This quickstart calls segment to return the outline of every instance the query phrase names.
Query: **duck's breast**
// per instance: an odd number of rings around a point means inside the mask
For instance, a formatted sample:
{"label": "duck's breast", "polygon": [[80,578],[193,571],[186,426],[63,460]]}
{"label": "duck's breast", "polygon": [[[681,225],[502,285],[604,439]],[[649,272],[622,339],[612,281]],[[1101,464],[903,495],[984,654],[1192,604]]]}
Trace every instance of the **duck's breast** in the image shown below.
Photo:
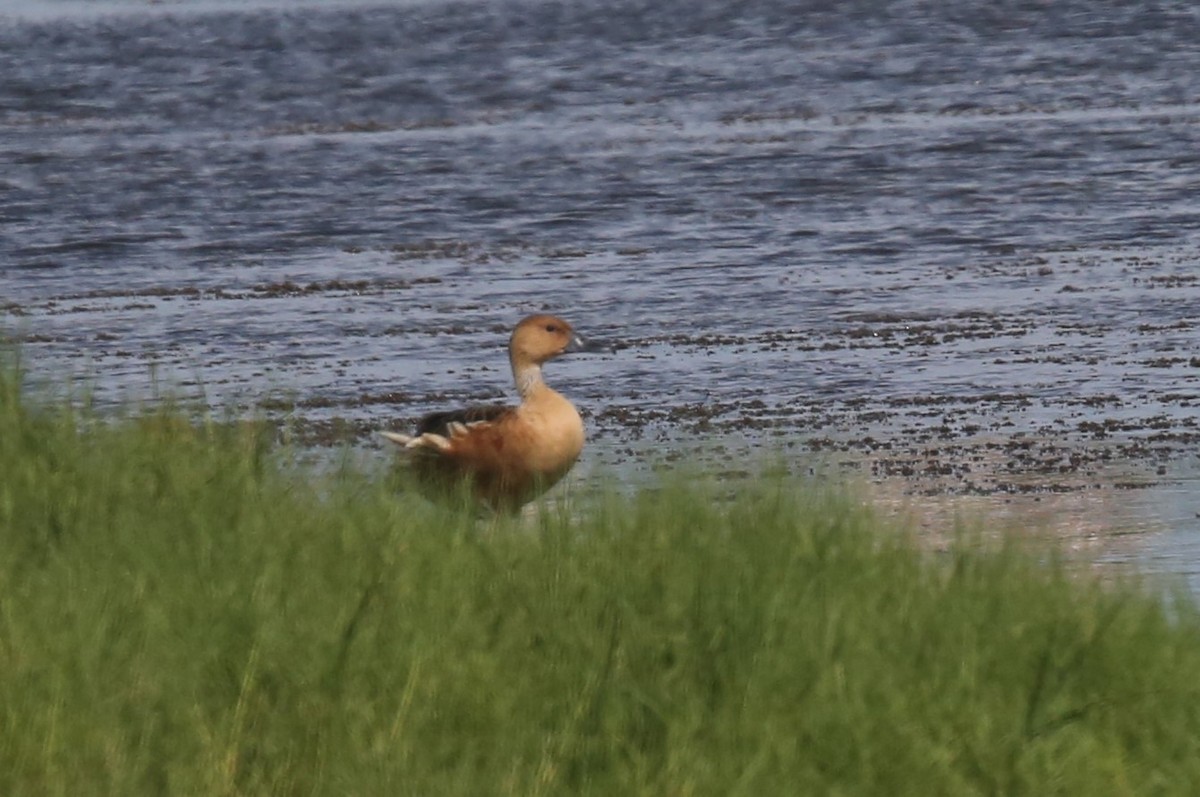
{"label": "duck's breast", "polygon": [[516,414],[521,422],[522,458],[529,469],[541,478],[555,481],[568,471],[581,454],[585,440],[585,432],[582,420],[576,408],[567,400],[553,391],[546,391],[547,395],[536,401],[527,402],[519,408]]}

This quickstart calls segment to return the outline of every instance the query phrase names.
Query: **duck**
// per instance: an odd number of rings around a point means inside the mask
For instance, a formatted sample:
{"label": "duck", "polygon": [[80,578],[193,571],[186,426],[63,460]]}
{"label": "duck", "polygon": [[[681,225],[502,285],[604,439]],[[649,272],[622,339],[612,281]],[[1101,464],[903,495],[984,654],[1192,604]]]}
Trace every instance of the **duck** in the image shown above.
{"label": "duck", "polygon": [[380,435],[409,452],[409,466],[419,492],[436,502],[446,503],[462,497],[462,488],[476,505],[497,514],[514,514],[558,483],[572,468],[584,450],[585,428],[575,404],[545,383],[541,367],[550,360],[569,353],[598,350],[596,346],[585,342],[565,319],[549,314],[535,314],[520,320],[509,337],[508,354],[516,390],[521,402],[516,405],[484,405],[431,413],[420,419],[413,435],[383,430]]}

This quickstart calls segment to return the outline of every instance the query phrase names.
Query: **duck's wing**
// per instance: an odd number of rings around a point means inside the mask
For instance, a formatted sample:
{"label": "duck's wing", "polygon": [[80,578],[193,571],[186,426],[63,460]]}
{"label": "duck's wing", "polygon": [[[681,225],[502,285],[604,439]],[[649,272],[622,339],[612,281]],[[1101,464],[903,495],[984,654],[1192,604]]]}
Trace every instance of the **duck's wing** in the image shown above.
{"label": "duck's wing", "polygon": [[495,423],[516,410],[512,407],[501,405],[480,405],[457,410],[438,412],[426,415],[418,422],[416,434],[408,435],[384,431],[381,435],[397,444],[410,448],[427,448],[445,452],[451,448],[451,438],[465,434],[468,430]]}
{"label": "duck's wing", "polygon": [[452,431],[452,424],[460,424],[464,426],[472,426],[478,424],[494,422],[515,409],[509,406],[501,405],[480,405],[457,410],[432,413],[425,416],[418,422],[417,435],[430,433],[448,436]]}
{"label": "duck's wing", "polygon": [[383,436],[407,449],[410,454],[408,462],[421,490],[431,497],[451,495],[467,481],[475,500],[497,511],[514,511],[556,483],[575,461],[582,443],[582,424],[577,445],[564,447],[555,432],[549,436],[539,424],[530,422],[515,406],[482,406],[455,411],[434,413],[422,418],[414,436],[383,432]]}

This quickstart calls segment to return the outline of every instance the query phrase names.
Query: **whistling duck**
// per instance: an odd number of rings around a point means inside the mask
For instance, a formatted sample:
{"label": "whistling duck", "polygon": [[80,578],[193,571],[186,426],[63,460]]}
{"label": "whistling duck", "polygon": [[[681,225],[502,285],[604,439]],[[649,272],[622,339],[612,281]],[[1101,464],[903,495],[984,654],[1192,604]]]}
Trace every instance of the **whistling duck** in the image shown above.
{"label": "whistling duck", "polygon": [[478,406],[430,414],[420,420],[414,436],[382,431],[382,436],[412,451],[411,468],[421,493],[435,499],[454,495],[454,491],[465,482],[472,499],[495,512],[514,512],[550,488],[570,470],[583,449],[585,434],[581,417],[572,403],[543,382],[541,364],[562,354],[588,349],[566,321],[550,315],[533,315],[522,320],[515,328],[509,340],[509,359],[521,403],[516,406]]}

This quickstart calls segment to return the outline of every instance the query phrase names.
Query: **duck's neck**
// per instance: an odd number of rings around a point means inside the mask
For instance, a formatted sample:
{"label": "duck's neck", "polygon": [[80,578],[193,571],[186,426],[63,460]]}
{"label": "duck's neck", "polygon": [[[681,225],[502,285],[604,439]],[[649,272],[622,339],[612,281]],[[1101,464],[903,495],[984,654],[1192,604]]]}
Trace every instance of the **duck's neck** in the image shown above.
{"label": "duck's neck", "polygon": [[526,401],[541,389],[545,387],[540,366],[535,363],[519,363],[513,362],[512,367],[514,379],[518,393],[522,401]]}

